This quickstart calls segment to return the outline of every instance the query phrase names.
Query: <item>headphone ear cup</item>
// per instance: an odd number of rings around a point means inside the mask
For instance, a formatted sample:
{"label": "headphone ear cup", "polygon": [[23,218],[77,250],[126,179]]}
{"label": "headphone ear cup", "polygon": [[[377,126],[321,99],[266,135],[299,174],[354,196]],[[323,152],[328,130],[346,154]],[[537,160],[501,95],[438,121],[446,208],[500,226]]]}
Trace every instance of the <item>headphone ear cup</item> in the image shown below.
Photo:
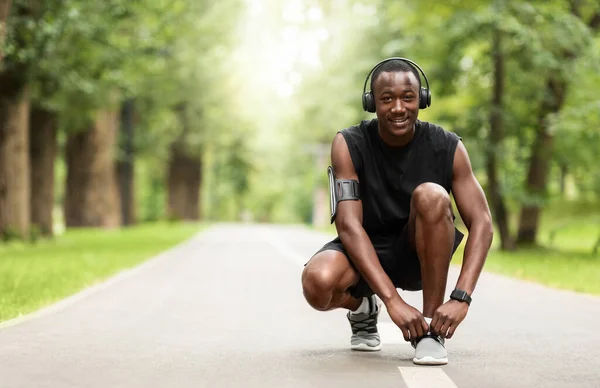
{"label": "headphone ear cup", "polygon": [[363,105],[363,109],[368,112],[373,113],[376,111],[373,96],[371,92],[368,92],[364,94],[363,95],[362,101]]}
{"label": "headphone ear cup", "polygon": [[420,109],[425,109],[431,105],[431,95],[428,89],[421,87],[420,93],[419,108]]}

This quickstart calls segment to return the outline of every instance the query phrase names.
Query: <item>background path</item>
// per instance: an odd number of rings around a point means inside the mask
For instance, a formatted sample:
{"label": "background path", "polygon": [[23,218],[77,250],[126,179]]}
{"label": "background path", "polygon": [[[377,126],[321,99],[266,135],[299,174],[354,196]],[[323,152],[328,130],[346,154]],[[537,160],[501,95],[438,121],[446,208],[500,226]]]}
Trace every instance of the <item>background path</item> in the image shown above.
{"label": "background path", "polygon": [[[213,227],[192,239],[137,268],[30,317],[0,324],[0,387],[18,388],[23,387],[145,387],[322,387],[493,388],[497,387],[600,388],[600,298],[554,290],[485,273],[479,283],[470,312],[453,339],[447,342],[450,363],[443,367],[415,367],[412,363],[413,350],[384,312],[379,319],[384,349],[376,353],[350,352],[349,346],[350,329],[343,310],[323,313],[312,310],[303,300],[300,283],[302,266],[331,236],[295,226],[221,224]],[[420,307],[421,293],[401,292],[404,298]],[[448,287],[454,287],[458,269],[453,267]]]}

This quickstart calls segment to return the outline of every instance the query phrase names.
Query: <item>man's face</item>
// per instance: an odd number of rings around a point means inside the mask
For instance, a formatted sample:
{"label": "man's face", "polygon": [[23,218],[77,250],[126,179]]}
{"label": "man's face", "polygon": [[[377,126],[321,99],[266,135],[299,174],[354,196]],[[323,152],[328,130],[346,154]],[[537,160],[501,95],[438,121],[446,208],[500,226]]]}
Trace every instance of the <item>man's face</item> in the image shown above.
{"label": "man's face", "polygon": [[374,82],[373,93],[376,109],[376,113],[379,123],[380,134],[384,137],[384,140],[389,140],[393,143],[396,142],[394,138],[404,138],[412,135],[419,110],[419,81],[412,72],[382,72]]}

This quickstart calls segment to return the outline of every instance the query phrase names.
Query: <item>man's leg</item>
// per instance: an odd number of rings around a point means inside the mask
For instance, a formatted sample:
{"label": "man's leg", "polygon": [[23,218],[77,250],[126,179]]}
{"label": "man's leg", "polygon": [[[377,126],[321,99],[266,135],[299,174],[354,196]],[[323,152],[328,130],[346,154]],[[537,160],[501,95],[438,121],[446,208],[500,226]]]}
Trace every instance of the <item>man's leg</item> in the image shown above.
{"label": "man's leg", "polygon": [[432,183],[425,183],[418,186],[413,193],[412,197],[408,230],[409,242],[412,248],[417,252],[420,262],[423,293],[423,313],[425,317],[431,318],[438,307],[443,304],[449,267],[454,243],[455,234],[450,196],[442,186]]}
{"label": "man's leg", "polygon": [[351,287],[357,284],[359,280],[359,276],[357,272],[350,264],[347,257],[341,252],[333,250],[326,250],[318,253],[307,263],[302,274],[302,284],[304,296],[309,304],[314,308],[321,311],[326,311],[338,308],[343,308],[354,311],[360,306],[362,299],[354,298],[348,290]]}
{"label": "man's leg", "polygon": [[[347,316],[352,330],[351,343],[351,350],[370,351],[376,351],[381,349],[381,342],[377,327],[377,322],[380,308],[374,295],[367,297],[357,298],[352,295],[349,289],[359,283],[360,279],[358,273],[351,265],[344,253],[333,250],[325,250],[315,255],[307,264],[302,275],[302,283],[304,296],[310,305],[317,310],[326,311],[338,308],[344,308],[349,310]],[[362,294],[362,289],[357,292]]]}
{"label": "man's leg", "polygon": [[[444,188],[439,185],[431,183],[425,183],[418,186],[413,193],[411,200],[411,205],[408,229],[409,243],[417,252],[420,264],[423,294],[423,314],[430,325],[435,310],[443,303],[448,273],[454,242],[455,235],[450,198]],[[412,362],[421,365],[442,365],[448,362],[444,339],[435,333],[428,333],[428,335],[415,340],[415,355]]]}

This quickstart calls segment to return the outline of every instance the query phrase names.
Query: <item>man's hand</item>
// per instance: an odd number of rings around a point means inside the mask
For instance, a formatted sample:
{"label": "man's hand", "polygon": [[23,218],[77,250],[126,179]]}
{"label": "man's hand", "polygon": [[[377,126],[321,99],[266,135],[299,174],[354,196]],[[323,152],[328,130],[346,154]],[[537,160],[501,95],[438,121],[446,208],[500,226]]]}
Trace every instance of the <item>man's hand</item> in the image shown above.
{"label": "man's hand", "polygon": [[400,299],[396,299],[386,305],[387,311],[392,320],[401,330],[406,341],[412,340],[424,335],[428,332],[429,328],[421,312],[406,303]]}
{"label": "man's hand", "polygon": [[464,319],[467,314],[469,305],[466,303],[454,300],[450,300],[437,308],[432,319],[430,330],[434,333],[439,335],[444,338],[450,339],[458,326]]}

